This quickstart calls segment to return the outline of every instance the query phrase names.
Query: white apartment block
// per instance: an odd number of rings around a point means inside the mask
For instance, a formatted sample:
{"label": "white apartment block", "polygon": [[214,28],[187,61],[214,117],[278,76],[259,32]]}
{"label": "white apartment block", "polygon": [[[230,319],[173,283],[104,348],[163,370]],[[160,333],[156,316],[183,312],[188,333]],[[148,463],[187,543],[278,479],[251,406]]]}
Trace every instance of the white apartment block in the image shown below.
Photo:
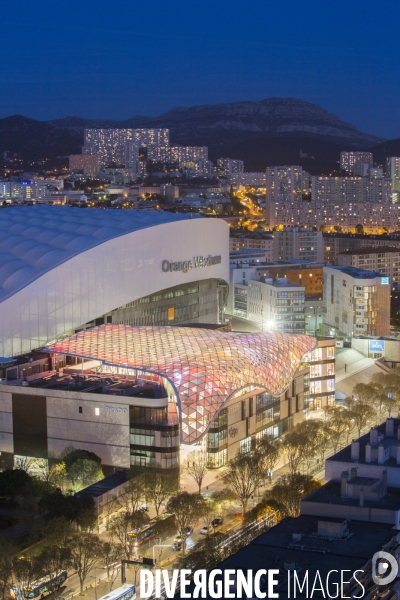
{"label": "white apartment block", "polygon": [[326,266],[324,270],[324,301],[325,307],[324,321],[325,325],[347,336],[353,337],[358,335],[385,336],[390,335],[390,291],[389,278],[377,272],[359,269],[347,266]]}
{"label": "white apartment block", "polygon": [[232,173],[229,177],[230,183],[237,185],[241,185],[249,187],[266,187],[266,172],[244,172],[242,173]]}
{"label": "white apartment block", "polygon": [[322,232],[318,231],[314,231],[310,228],[302,227],[287,227],[282,231],[275,231],[273,234],[273,260],[285,260],[298,259],[316,262],[323,262],[323,245]]}
{"label": "white apartment block", "polygon": [[301,201],[304,189],[304,183],[303,179],[307,179],[307,173],[303,171],[302,166],[278,166],[274,167],[268,167],[266,171],[266,198],[267,202],[286,202]]}
{"label": "white apartment block", "polygon": [[236,233],[230,236],[229,243],[229,248],[230,252],[244,250],[262,250],[265,254],[265,260],[268,261],[273,260],[273,248],[274,240],[273,235],[252,233]]}
{"label": "white apartment block", "polygon": [[193,162],[201,160],[208,160],[208,148],[205,146],[149,146],[147,150],[147,157],[149,161],[164,163],[178,163],[180,167],[186,162]]}
{"label": "white apartment block", "polygon": [[353,229],[360,223],[370,233],[382,232],[383,227],[389,232],[399,230],[400,224],[400,204],[364,203],[351,203],[341,204],[319,202],[289,202],[283,203],[275,202],[271,203],[267,202],[266,213],[266,224],[271,228],[278,226],[294,227],[298,226],[317,227],[323,226],[332,227],[336,225],[341,226],[344,230]]}
{"label": "white apartment block", "polygon": [[241,160],[226,158],[218,158],[217,161],[217,168],[218,174],[222,176],[229,177],[233,174],[240,174],[244,172],[244,162]]}
{"label": "white apartment block", "polygon": [[353,175],[364,176],[368,175],[369,168],[373,166],[373,154],[369,152],[344,151],[340,153],[340,166],[342,170],[344,170]]}
{"label": "white apartment block", "polygon": [[286,278],[265,278],[264,281],[248,280],[247,309],[247,318],[261,326],[263,330],[290,333],[304,333],[305,329],[305,287],[295,284],[289,283]]}
{"label": "white apartment block", "polygon": [[389,278],[392,291],[400,292],[400,249],[393,247],[387,246],[378,248],[369,247],[361,249],[357,249],[345,251],[338,254],[338,264],[342,266],[351,266],[356,268],[379,272]]}
{"label": "white apartment block", "polygon": [[338,204],[347,203],[392,203],[392,180],[388,177],[377,177],[372,179],[361,177],[319,177],[313,176],[311,180],[311,199],[313,202],[334,203]]}
{"label": "white apartment block", "polygon": [[169,129],[130,129],[101,128],[99,129],[85,129],[84,136],[84,145],[82,151],[83,154],[97,154],[99,157],[99,162],[102,167],[112,163],[121,164],[125,164],[126,156],[126,143],[133,142],[129,149],[128,153],[131,160],[138,160],[134,158],[135,152],[135,148],[146,147],[155,145],[164,146],[169,146]]}

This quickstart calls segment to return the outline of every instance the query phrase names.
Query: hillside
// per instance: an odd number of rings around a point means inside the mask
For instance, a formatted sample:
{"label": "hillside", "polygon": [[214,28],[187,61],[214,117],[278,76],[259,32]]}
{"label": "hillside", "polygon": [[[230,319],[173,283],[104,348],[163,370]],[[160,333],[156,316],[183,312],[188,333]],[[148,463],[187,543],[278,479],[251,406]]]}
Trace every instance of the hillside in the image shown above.
{"label": "hillside", "polygon": [[[339,117],[317,105],[297,99],[287,98],[270,98],[257,102],[242,102],[175,108],[157,117],[135,116],[123,121],[111,120],[93,120],[73,116],[51,121],[39,121],[18,115],[0,119],[0,154],[5,152],[18,153],[24,160],[35,160],[47,157],[54,158],[80,152],[83,141],[83,130],[90,127],[166,127],[171,130],[171,143],[193,145],[208,145],[211,161],[223,155],[244,160],[246,170],[263,170],[267,165],[292,163],[301,164],[312,172],[328,172],[337,166],[340,149],[366,149],[378,145],[379,150],[383,149],[382,139],[359,131],[354,125],[342,121]],[[299,158],[300,150],[309,157]]]}

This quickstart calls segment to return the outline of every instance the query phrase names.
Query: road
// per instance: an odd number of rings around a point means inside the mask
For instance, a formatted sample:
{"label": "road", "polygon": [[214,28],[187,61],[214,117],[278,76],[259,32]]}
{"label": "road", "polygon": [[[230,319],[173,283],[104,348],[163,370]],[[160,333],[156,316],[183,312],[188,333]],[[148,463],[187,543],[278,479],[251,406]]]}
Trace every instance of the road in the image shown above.
{"label": "road", "polygon": [[[153,547],[160,544],[171,547],[155,549],[155,555],[157,563],[156,567],[170,569],[180,554],[172,549],[176,532],[171,530],[168,535],[164,535],[152,539],[139,546],[138,550],[140,559],[144,556],[153,558]],[[108,584],[104,580],[106,577],[106,571],[103,564],[98,563],[89,573],[84,586],[85,597],[89,600],[98,600],[103,596],[107,594],[109,590]],[[233,534],[243,526],[243,520],[234,513],[230,513],[225,516],[223,524],[217,531]],[[62,597],[67,600],[73,596],[79,595],[79,579],[76,573],[69,577],[66,587],[63,592]],[[204,526],[200,519],[193,530],[192,534],[187,538],[186,547],[188,551],[194,548],[197,542],[205,537],[199,531]],[[136,582],[135,581],[135,572],[133,568],[127,568],[126,573],[126,582],[129,583],[139,583],[139,576],[136,571]],[[114,589],[121,584],[121,574],[119,573],[114,585]],[[94,589],[94,583],[95,579],[98,585]],[[100,537],[106,539],[107,536],[104,534]],[[146,566],[143,568],[150,568],[152,567]]]}

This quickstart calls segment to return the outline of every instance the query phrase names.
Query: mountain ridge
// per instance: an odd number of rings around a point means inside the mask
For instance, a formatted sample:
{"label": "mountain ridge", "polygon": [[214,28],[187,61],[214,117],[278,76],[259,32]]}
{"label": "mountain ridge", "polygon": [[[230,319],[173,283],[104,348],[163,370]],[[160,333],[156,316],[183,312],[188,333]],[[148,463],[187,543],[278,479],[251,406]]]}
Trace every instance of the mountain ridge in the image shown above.
{"label": "mountain ridge", "polygon": [[[268,157],[268,164],[277,164],[274,158],[284,160],[302,153],[298,150],[305,146],[310,157],[319,152],[318,159],[326,162],[326,170],[335,168],[337,160],[332,162],[333,152],[339,147],[343,150],[366,150],[387,141],[383,138],[359,131],[353,124],[343,121],[335,114],[318,105],[296,98],[280,98],[274,97],[256,101],[246,101],[173,108],[158,116],[133,116],[125,120],[105,119],[88,119],[83,117],[71,116],[60,119],[41,121],[18,115],[13,115],[0,120],[0,154],[5,152],[18,153],[25,159],[64,156],[80,152],[83,144],[83,132],[85,128],[165,127],[170,129],[171,144],[208,145],[211,160],[223,156],[244,159],[246,170],[252,170]],[[258,148],[256,160],[250,159],[253,142]],[[234,151],[237,156],[230,156],[229,151]],[[274,155],[273,145],[277,150]]]}

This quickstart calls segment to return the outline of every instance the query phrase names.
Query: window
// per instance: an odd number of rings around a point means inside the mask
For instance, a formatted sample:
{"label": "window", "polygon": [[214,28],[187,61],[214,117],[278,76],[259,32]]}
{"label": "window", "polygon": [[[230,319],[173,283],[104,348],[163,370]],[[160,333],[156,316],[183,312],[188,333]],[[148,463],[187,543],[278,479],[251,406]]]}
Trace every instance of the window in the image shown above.
{"label": "window", "polygon": [[252,448],[252,440],[251,435],[243,440],[240,441],[240,448],[239,450],[240,454],[246,454],[250,452]]}
{"label": "window", "polygon": [[95,410],[95,416],[99,416],[100,414],[100,408],[96,407]]}
{"label": "window", "polygon": [[221,467],[226,464],[227,460],[227,451],[226,449],[222,450],[222,451],[214,453],[208,453],[207,456],[208,467],[211,468],[217,468]]}
{"label": "window", "polygon": [[79,412],[81,415],[83,411],[81,406],[79,406]]}
{"label": "window", "polygon": [[130,443],[135,445],[150,446],[155,446],[155,432],[153,431],[139,429],[131,428]]}

